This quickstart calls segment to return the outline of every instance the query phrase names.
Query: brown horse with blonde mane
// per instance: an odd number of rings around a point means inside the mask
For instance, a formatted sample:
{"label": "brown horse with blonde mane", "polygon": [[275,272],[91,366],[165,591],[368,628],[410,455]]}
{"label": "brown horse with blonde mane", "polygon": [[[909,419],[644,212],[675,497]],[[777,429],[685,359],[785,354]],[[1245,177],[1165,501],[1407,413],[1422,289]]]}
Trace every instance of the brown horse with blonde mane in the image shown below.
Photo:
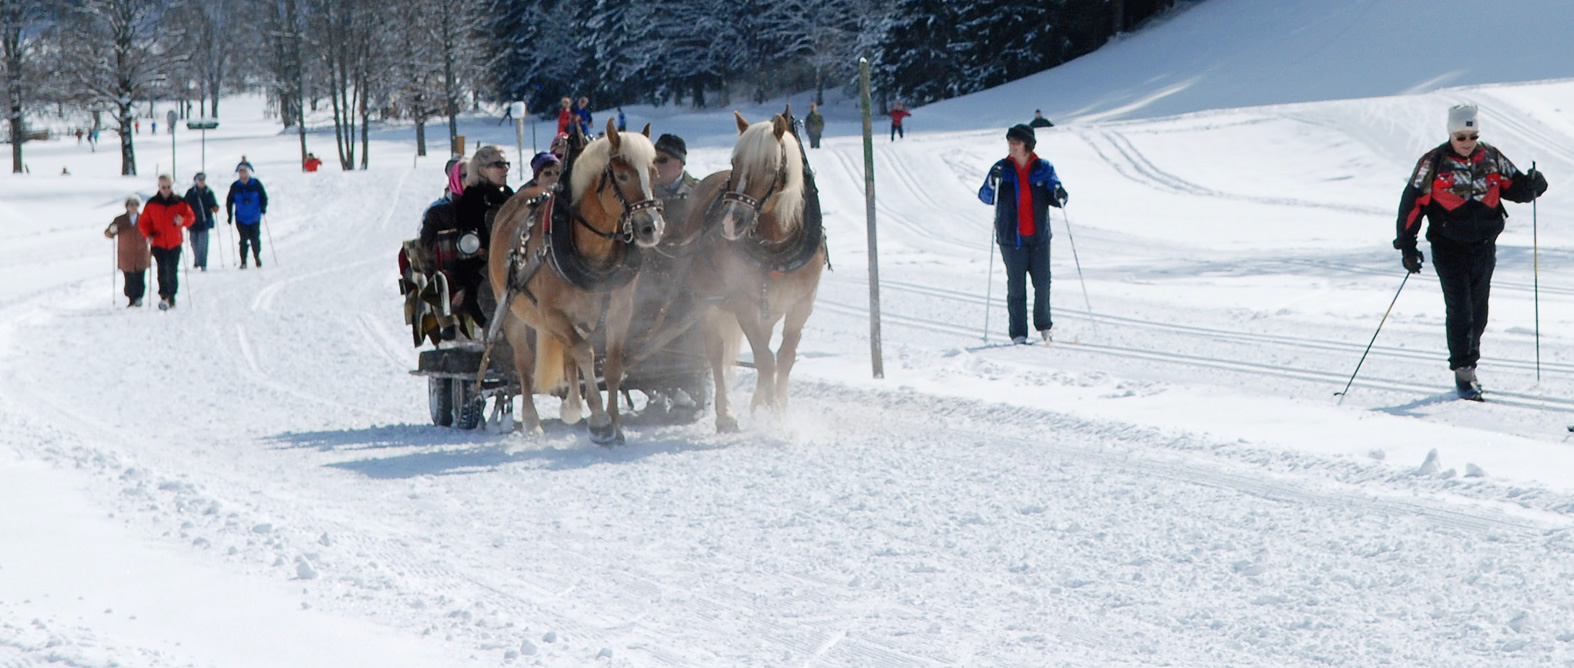
{"label": "brown horse with blonde mane", "polygon": [[[731,156],[732,169],[709,176],[696,188],[690,217],[702,216],[710,231],[709,244],[689,275],[690,289],[717,305],[707,316],[707,351],[713,374],[718,432],[736,431],[739,427],[727,397],[727,372],[740,349],[739,333],[749,342],[758,376],[751,406],[787,407],[790,375],[804,326],[811,313],[827,255],[820,223],[818,198],[788,111],[767,121],[751,124],[734,112],[740,136]],[[769,345],[778,321],[782,322],[782,342],[774,354]]]}
{"label": "brown horse with blonde mane", "polygon": [[[568,183],[553,193],[534,188],[519,192],[500,209],[494,221],[488,266],[492,287],[509,314],[498,323],[514,350],[515,365],[523,388],[522,430],[540,432],[540,420],[531,397],[534,393],[551,393],[565,386],[570,401],[578,395],[581,379],[587,379],[591,440],[602,445],[623,442],[617,395],[624,371],[624,347],[631,320],[640,249],[657,245],[665,227],[660,200],[653,195],[656,153],[647,128],[644,133],[618,132],[610,120],[604,137],[590,142],[572,162]],[[604,403],[596,384],[594,335],[603,328],[605,341],[603,375],[610,400]],[[534,351],[530,339],[531,329],[536,333]]]}

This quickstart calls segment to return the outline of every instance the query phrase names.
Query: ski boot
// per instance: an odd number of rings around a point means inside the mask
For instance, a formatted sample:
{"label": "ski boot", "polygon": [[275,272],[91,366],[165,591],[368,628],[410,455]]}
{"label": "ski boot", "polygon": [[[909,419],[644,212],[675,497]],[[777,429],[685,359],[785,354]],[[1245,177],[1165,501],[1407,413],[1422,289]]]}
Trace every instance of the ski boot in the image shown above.
{"label": "ski boot", "polygon": [[1476,377],[1474,365],[1454,369],[1457,395],[1461,399],[1476,401],[1483,401],[1483,391]]}

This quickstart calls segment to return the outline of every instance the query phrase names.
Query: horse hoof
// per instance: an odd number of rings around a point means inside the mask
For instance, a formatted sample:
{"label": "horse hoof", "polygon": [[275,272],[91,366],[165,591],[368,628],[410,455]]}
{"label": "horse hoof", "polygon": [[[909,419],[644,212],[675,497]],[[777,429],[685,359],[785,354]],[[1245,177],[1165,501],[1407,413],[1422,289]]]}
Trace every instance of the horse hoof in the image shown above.
{"label": "horse hoof", "polygon": [[626,441],[620,428],[612,424],[608,424],[600,427],[591,426],[590,431],[590,435],[593,443],[603,446],[620,445]]}
{"label": "horse hoof", "polygon": [[737,419],[729,416],[727,417],[718,417],[716,424],[718,433],[737,433],[740,429]]}

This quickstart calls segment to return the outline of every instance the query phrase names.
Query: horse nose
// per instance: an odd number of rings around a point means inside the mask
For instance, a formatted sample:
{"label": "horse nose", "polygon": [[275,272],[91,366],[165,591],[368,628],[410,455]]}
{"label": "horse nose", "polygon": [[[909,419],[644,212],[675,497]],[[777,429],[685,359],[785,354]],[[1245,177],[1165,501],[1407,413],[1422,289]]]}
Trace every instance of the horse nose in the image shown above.
{"label": "horse nose", "polygon": [[665,224],[664,217],[658,213],[652,213],[649,217],[645,218],[638,227],[637,232],[638,239],[643,245],[652,246],[659,242],[664,232]]}

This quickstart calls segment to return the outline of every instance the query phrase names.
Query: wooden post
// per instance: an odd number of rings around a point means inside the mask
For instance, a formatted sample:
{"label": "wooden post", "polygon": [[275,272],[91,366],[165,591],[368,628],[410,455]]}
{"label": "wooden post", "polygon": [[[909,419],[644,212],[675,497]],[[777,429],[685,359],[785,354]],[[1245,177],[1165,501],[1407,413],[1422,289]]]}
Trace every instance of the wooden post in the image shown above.
{"label": "wooden post", "polygon": [[875,196],[875,184],[873,154],[871,95],[869,64],[866,58],[860,58],[859,62],[863,132],[863,147],[865,172],[867,246],[870,299],[870,337],[872,370],[874,378],[883,378],[883,358],[881,346],[880,309]]}

